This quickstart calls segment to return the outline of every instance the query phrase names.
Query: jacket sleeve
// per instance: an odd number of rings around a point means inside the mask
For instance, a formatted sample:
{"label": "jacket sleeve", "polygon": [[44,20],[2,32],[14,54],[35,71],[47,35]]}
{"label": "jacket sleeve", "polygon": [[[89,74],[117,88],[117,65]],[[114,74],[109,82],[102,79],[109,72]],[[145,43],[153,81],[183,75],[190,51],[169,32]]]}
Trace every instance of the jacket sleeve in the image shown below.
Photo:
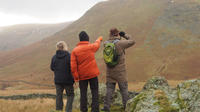
{"label": "jacket sleeve", "polygon": [[51,62],[50,69],[53,71],[55,71],[55,56],[53,56]]}
{"label": "jacket sleeve", "polygon": [[71,71],[75,81],[79,81],[78,67],[77,62],[76,56],[74,52],[72,52],[71,55]]}
{"label": "jacket sleeve", "polygon": [[121,40],[119,43],[120,46],[124,49],[126,49],[134,45],[135,43],[135,41],[131,40],[131,37],[127,35],[125,37],[126,40]]}
{"label": "jacket sleeve", "polygon": [[[69,69],[70,75],[72,75],[73,76],[71,70],[71,54],[69,52],[69,60],[68,58],[69,65]],[[73,82],[74,81],[74,77],[71,78],[73,78]]]}
{"label": "jacket sleeve", "polygon": [[101,41],[101,39],[102,37],[99,38],[92,44],[90,46],[95,53],[100,47]]}

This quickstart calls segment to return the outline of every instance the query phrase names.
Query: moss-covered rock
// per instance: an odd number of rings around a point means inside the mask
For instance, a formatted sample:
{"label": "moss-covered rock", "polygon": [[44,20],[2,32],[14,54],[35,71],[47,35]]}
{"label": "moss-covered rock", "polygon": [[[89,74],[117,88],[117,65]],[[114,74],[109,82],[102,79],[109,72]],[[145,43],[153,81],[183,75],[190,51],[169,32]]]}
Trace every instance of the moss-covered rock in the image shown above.
{"label": "moss-covered rock", "polygon": [[141,93],[132,99],[129,100],[127,104],[126,112],[199,112],[200,108],[200,81],[199,79],[195,80],[192,80],[184,82],[178,85],[177,88],[170,88],[167,82],[167,80],[162,77],[153,77],[152,79],[148,80],[143,89]]}
{"label": "moss-covered rock", "polygon": [[126,112],[178,112],[179,108],[179,106],[177,105],[173,105],[173,101],[172,103],[170,99],[167,95],[163,90],[150,90],[148,91],[144,91],[138,95],[134,98],[128,101],[127,105]]}
{"label": "moss-covered rock", "polygon": [[159,76],[155,76],[153,77],[147,81],[143,88],[143,90],[158,89],[162,89],[160,90],[166,89],[170,88],[169,87],[168,81],[163,77]]}
{"label": "moss-covered rock", "polygon": [[[106,85],[101,83],[100,85],[99,83],[99,102],[102,103],[104,102],[104,98],[106,93]],[[75,95],[74,102],[73,104],[74,108],[80,108],[80,90],[78,87],[75,91]],[[91,106],[92,100],[92,95],[90,90],[89,88],[87,93],[88,95],[87,94],[88,100],[88,106]]]}
{"label": "moss-covered rock", "polygon": [[180,105],[183,110],[185,111],[198,112],[200,109],[200,79],[196,79],[198,80],[192,80],[186,81],[182,83],[177,86],[177,94],[178,98],[177,101]]}
{"label": "moss-covered rock", "polygon": [[154,105],[159,106],[159,112],[178,112],[179,111],[179,107],[175,106],[173,106],[171,102],[170,102],[168,97],[164,91],[160,90],[153,91],[156,93],[154,93],[154,97],[157,101],[158,102],[154,103]]}
{"label": "moss-covered rock", "polygon": [[[116,106],[114,107],[118,106],[122,107],[122,98],[119,90],[116,90],[113,95],[113,100],[112,98],[113,102],[112,100],[112,105]],[[99,103],[103,105],[105,100],[106,92],[106,85],[102,83],[100,83],[99,86]],[[75,90],[75,94],[74,105],[73,103],[74,108],[78,108],[76,109],[80,108],[80,90],[79,88]],[[92,95],[90,90],[88,88],[88,94],[87,92],[88,96],[87,94],[88,98],[88,107],[90,107],[92,102]],[[132,98],[138,94],[139,93],[133,92],[129,92],[129,98]]]}

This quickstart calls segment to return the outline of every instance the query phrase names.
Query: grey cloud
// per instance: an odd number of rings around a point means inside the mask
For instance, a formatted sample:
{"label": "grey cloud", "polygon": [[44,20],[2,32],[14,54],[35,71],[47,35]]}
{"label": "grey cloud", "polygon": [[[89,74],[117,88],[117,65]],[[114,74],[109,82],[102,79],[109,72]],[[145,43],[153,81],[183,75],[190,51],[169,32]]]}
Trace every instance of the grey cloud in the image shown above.
{"label": "grey cloud", "polygon": [[44,19],[47,18],[52,18],[61,17],[64,15],[68,16],[73,15],[83,14],[85,11],[96,3],[104,0],[0,0],[0,11],[6,13],[18,14],[22,14],[35,17],[38,18]]}

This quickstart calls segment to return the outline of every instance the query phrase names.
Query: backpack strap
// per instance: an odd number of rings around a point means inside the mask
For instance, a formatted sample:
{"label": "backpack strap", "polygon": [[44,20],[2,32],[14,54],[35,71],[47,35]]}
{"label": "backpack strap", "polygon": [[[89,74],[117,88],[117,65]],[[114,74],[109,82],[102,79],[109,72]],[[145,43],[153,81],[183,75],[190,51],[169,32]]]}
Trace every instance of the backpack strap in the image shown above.
{"label": "backpack strap", "polygon": [[120,41],[118,40],[120,39],[116,39],[113,41],[111,42],[114,43],[114,44]]}
{"label": "backpack strap", "polygon": [[[121,40],[118,39],[114,39],[116,40],[113,41],[111,42],[115,44]],[[124,55],[125,54],[125,50],[123,50]],[[120,56],[120,55],[119,54],[119,56]]]}
{"label": "backpack strap", "polygon": [[109,41],[105,41],[104,44],[111,43]]}
{"label": "backpack strap", "polygon": [[[119,39],[116,39],[112,41],[113,44],[115,44],[120,41]],[[121,55],[119,55],[119,53],[117,53],[118,56],[121,56]],[[119,52],[117,51],[117,52]]]}

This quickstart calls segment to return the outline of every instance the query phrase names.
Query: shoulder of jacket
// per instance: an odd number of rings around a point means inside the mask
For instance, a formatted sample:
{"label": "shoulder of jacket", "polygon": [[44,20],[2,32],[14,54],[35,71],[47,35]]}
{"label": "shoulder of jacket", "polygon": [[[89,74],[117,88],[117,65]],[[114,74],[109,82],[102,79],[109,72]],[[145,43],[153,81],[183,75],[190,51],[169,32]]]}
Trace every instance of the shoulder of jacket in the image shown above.
{"label": "shoulder of jacket", "polygon": [[73,53],[77,51],[77,48],[80,46],[76,46],[72,51],[71,53]]}
{"label": "shoulder of jacket", "polygon": [[116,44],[116,45],[121,46],[125,45],[129,43],[129,40],[119,40]]}
{"label": "shoulder of jacket", "polygon": [[56,54],[52,57],[52,61],[54,61],[56,58]]}

